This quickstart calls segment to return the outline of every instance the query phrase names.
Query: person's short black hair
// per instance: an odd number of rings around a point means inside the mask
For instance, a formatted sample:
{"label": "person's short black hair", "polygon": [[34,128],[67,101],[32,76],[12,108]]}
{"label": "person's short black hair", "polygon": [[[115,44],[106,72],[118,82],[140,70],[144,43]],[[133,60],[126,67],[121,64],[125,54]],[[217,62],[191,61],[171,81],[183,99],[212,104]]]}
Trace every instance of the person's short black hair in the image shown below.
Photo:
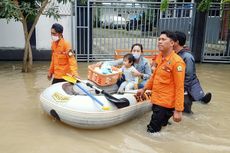
{"label": "person's short black hair", "polygon": [[142,44],[138,43],[134,43],[136,44],[133,44],[131,48],[131,53],[132,51],[135,46],[139,46],[141,50],[141,52],[143,52],[143,48]]}
{"label": "person's short black hair", "polygon": [[132,66],[134,64],[135,60],[135,59],[133,55],[134,54],[129,53],[127,54],[125,54],[123,58],[124,59],[126,59],[130,62],[128,63],[132,63]]}
{"label": "person's short black hair", "polygon": [[62,35],[63,31],[63,26],[61,24],[55,23],[54,23],[51,28],[52,29],[54,29],[57,33],[61,33]]}
{"label": "person's short black hair", "polygon": [[174,42],[178,40],[177,39],[175,33],[171,31],[167,30],[164,31],[163,32],[162,30],[161,35],[164,34],[169,38],[173,40]]}
{"label": "person's short black hair", "polygon": [[186,42],[186,34],[182,32],[178,31],[175,31],[175,33],[177,40],[178,41],[180,46],[184,46]]}

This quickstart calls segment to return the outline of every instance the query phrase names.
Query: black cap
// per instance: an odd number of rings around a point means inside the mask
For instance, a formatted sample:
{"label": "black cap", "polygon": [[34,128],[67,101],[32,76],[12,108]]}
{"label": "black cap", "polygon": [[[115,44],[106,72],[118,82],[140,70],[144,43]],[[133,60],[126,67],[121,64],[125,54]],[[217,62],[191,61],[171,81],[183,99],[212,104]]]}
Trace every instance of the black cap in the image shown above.
{"label": "black cap", "polygon": [[51,29],[53,29],[58,33],[63,33],[63,26],[60,24],[56,23],[52,25]]}

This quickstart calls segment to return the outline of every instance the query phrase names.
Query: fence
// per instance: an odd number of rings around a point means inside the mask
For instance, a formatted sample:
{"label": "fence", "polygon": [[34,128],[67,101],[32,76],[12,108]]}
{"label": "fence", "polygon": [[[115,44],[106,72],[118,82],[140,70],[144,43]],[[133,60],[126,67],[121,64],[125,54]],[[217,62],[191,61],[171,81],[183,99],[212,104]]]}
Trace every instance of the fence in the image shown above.
{"label": "fence", "polygon": [[[187,45],[192,46],[191,38],[194,32],[199,32],[197,31],[192,31],[196,8],[195,3],[170,3],[168,9],[164,12],[160,12],[160,2],[144,2],[116,1],[118,2],[110,1],[89,0],[87,5],[79,5],[76,0],[73,15],[74,19],[73,26],[73,33],[74,47],[77,51],[78,59],[80,61],[91,61],[112,59],[114,54],[114,50],[119,49],[129,49],[133,43],[142,43],[145,49],[157,49],[157,38],[162,30],[170,30],[174,31],[178,30],[187,34]],[[202,54],[202,62],[230,62],[229,31],[229,23],[230,17],[229,4],[222,5],[219,3],[212,3],[212,4],[208,13],[206,29],[205,42]]]}
{"label": "fence", "polygon": [[230,12],[230,3],[223,4],[217,3],[212,3],[210,8],[208,12],[208,16],[207,20],[206,31],[205,42],[203,54],[203,62],[215,62],[230,63]]}
{"label": "fence", "polygon": [[190,41],[190,34],[192,21],[191,17],[193,12],[194,4],[192,3],[176,3],[170,4],[169,9],[163,14],[160,10],[160,2],[127,2],[101,1],[89,0],[88,6],[76,5],[74,11],[80,17],[75,17],[76,21],[74,31],[75,37],[75,48],[78,54],[78,60],[86,61],[97,60],[105,60],[113,58],[115,48],[116,49],[129,49],[133,43],[142,43],[145,49],[157,49],[157,38],[162,30],[179,30],[185,32],[188,37],[188,45]]}

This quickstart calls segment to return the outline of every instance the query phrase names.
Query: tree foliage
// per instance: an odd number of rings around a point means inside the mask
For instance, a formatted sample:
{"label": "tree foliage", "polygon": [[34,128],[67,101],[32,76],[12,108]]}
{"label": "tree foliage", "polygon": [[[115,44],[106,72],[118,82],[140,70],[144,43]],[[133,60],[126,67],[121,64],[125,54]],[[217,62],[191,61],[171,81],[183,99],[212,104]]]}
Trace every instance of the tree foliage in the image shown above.
{"label": "tree foliage", "polygon": [[202,0],[198,5],[198,10],[202,12],[203,12],[209,9],[210,5],[210,4],[212,0]]}
{"label": "tree foliage", "polygon": [[222,4],[226,3],[230,3],[230,0],[220,0],[222,1],[218,0],[203,0],[199,3],[198,4],[198,10],[202,12],[207,11],[209,8],[211,3],[214,2],[218,3],[221,2]]}
{"label": "tree foliage", "polygon": [[87,0],[79,0],[79,4],[84,5],[86,5],[87,4]]}
{"label": "tree foliage", "polygon": [[160,7],[160,10],[164,12],[164,10],[165,12],[168,7],[169,5],[169,0],[163,0]]}

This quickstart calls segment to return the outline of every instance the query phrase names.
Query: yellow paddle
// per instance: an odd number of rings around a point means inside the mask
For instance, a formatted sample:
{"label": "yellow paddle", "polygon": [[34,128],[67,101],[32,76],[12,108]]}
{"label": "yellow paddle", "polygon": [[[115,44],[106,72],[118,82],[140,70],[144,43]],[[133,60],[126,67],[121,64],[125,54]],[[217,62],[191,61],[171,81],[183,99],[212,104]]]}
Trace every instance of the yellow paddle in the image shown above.
{"label": "yellow paddle", "polygon": [[77,79],[74,77],[68,75],[66,76],[61,77],[68,82],[73,83],[73,84],[77,83]]}

